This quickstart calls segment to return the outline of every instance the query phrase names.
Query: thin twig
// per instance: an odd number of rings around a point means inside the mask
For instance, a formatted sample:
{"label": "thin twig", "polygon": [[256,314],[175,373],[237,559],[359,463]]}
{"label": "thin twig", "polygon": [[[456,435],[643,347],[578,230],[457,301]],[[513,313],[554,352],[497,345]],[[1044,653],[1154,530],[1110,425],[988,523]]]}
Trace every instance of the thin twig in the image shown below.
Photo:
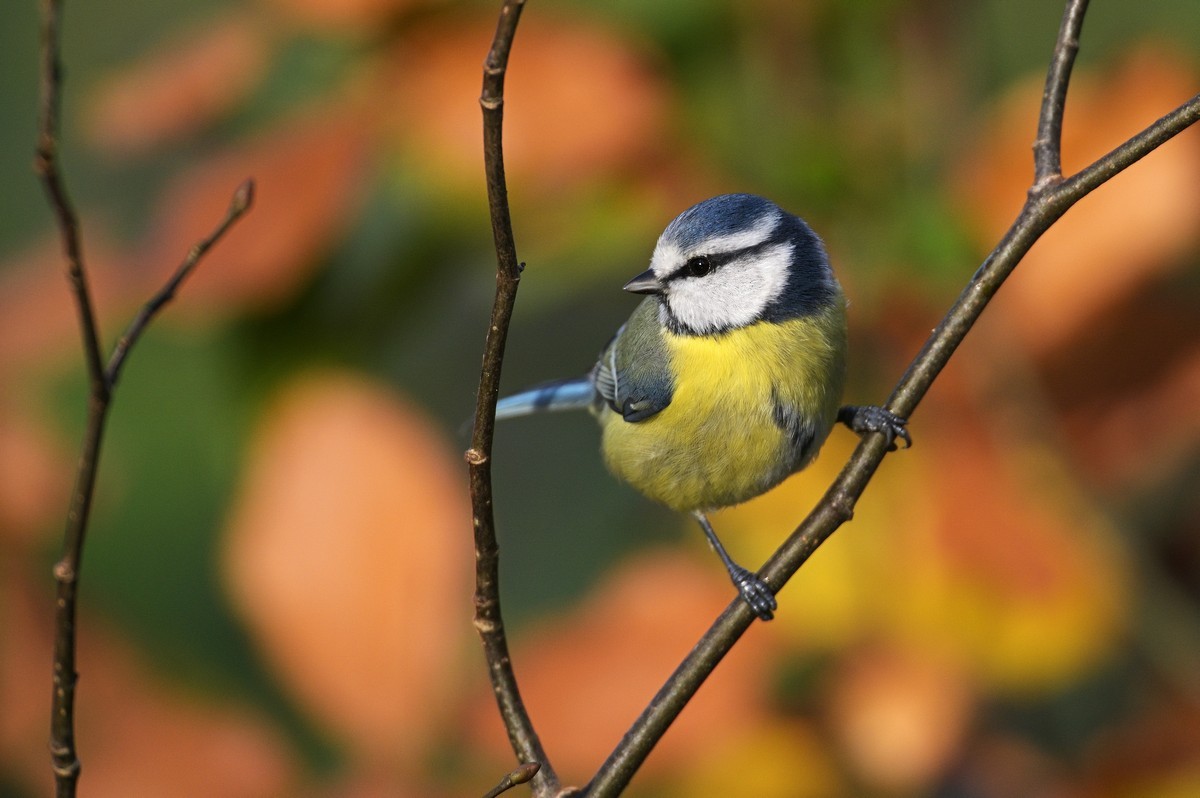
{"label": "thin twig", "polygon": [[[888,409],[905,418],[910,416],[997,290],[1040,236],[1082,197],[1200,119],[1200,94],[1066,181],[1035,185],[1017,219],[977,272],[906,372],[889,398]],[[589,784],[588,796],[613,796],[622,791],[686,703],[755,619],[744,602],[736,598],[718,618],[640,716]],[[853,508],[887,451],[882,434],[864,438],[820,503],[768,561],[759,575],[780,589],[826,539],[852,515]],[[1077,46],[1070,37],[1060,38],[1050,70],[1061,69],[1067,59],[1057,48]],[[1041,157],[1054,164],[1061,163],[1060,136],[1050,138],[1050,152]],[[1061,103],[1044,104],[1039,131],[1053,128],[1044,115],[1061,112]],[[1079,14],[1070,24],[1077,33],[1086,3],[1072,2],[1068,6]],[[1061,73],[1062,84],[1053,91],[1065,96],[1069,67]]]}
{"label": "thin twig", "polygon": [[180,286],[206,254],[249,209],[253,201],[255,185],[253,179],[247,179],[236,190],[224,218],[210,234],[192,247],[167,283],[150,299],[143,306],[114,346],[106,371],[107,380],[111,389],[115,387],[129,350],[138,341],[148,325],[163,307],[173,299]]}
{"label": "thin twig", "polygon": [[1069,0],[1065,9],[1056,45],[1048,71],[1034,147],[1035,174],[1034,187],[1038,188],[1061,177],[1061,136],[1066,94],[1074,61],[1079,49],[1080,35],[1089,0]]}
{"label": "thin twig", "polygon": [[81,767],[75,746],[74,727],[74,699],[77,680],[75,644],[78,582],[84,544],[97,473],[100,450],[115,384],[130,349],[156,314],[171,298],[182,281],[203,256],[230,227],[248,211],[253,198],[253,181],[246,180],[237,191],[225,217],[211,235],[194,246],[170,280],[142,309],[113,351],[107,369],[98,383],[94,382],[89,398],[87,423],[65,532],[63,554],[52,570],[57,585],[51,735],[50,745],[57,797],[64,798],[74,796]]}
{"label": "thin twig", "polygon": [[102,358],[100,352],[99,333],[84,267],[78,219],[59,170],[58,159],[62,75],[63,71],[60,50],[60,34],[62,14],[61,0],[44,0],[41,4],[41,56],[38,137],[34,167],[41,179],[58,225],[68,269],[67,274],[74,294],[92,394],[103,394],[108,389],[104,384]]}
{"label": "thin twig", "polygon": [[486,340],[476,404],[471,448],[465,453],[469,466],[476,558],[475,624],[481,639],[496,700],[515,754],[520,762],[541,764],[532,784],[536,795],[552,795],[558,791],[559,783],[524,706],[510,660],[500,606],[499,587],[499,553],[494,524],[491,461],[496,406],[507,335],[522,267],[518,262],[509,209],[502,147],[504,82],[509,54],[525,0],[505,0],[483,71],[483,83],[480,101],[483,117],[485,170],[491,222],[497,256],[496,293]]}
{"label": "thin twig", "polygon": [[522,764],[504,776],[499,783],[485,794],[482,798],[495,798],[515,786],[529,782],[538,773],[540,766],[537,762]]}
{"label": "thin twig", "polygon": [[1200,93],[1189,101],[1158,120],[1140,134],[1067,179],[1058,194],[1074,201],[1106,182],[1129,165],[1139,160],[1190,126],[1200,121]]}
{"label": "thin twig", "polygon": [[226,216],[212,234],[194,246],[168,283],[147,303],[115,347],[106,369],[103,364],[97,320],[89,290],[78,220],[58,164],[62,71],[60,56],[61,0],[45,0],[42,5],[41,78],[35,169],[41,178],[58,226],[78,316],[90,386],[86,427],[67,519],[62,557],[53,567],[56,589],[52,714],[49,744],[57,798],[74,798],[81,768],[77,752],[74,727],[75,692],[78,678],[76,667],[76,627],[78,582],[97,473],[99,455],[114,386],[129,351],[157,312],[172,298],[178,287],[207,251],[252,204],[253,184],[247,180],[238,190]]}
{"label": "thin twig", "polygon": [[40,91],[35,169],[41,179],[58,226],[79,321],[90,388],[87,426],[68,514],[63,557],[54,567],[57,591],[53,671],[53,691],[50,748],[58,798],[74,796],[80,769],[74,738],[74,702],[77,674],[75,667],[75,624],[77,585],[80,556],[91,505],[104,418],[110,393],[100,354],[98,330],[84,266],[78,220],[58,167],[58,139],[62,74],[60,48],[61,4],[58,0],[46,0],[42,3]]}

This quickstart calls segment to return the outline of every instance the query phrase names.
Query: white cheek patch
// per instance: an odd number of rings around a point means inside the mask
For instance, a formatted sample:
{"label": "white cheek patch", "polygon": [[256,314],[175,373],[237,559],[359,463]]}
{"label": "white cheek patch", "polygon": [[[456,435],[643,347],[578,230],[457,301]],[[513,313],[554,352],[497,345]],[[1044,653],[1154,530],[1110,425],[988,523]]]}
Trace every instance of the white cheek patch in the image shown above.
{"label": "white cheek patch", "polygon": [[756,320],[770,303],[779,296],[785,288],[794,248],[793,243],[781,243],[726,264],[704,277],[672,280],[665,298],[672,315],[687,328],[698,333],[708,333],[747,325]]}

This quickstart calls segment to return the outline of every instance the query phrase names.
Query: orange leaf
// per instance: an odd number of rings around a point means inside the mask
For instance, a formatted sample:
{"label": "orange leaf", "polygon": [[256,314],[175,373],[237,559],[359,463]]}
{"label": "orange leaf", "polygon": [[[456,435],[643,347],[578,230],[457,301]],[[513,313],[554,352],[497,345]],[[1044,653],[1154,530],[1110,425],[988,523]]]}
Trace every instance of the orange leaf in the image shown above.
{"label": "orange leaf", "polygon": [[311,376],[290,385],[267,411],[252,450],[224,552],[231,592],[269,662],[301,703],[363,757],[378,762],[409,762],[430,748],[433,728],[443,719],[461,678],[453,667],[457,649],[470,628],[470,520],[461,465],[416,409],[379,387],[351,376],[325,373]]}
{"label": "orange leaf", "polygon": [[0,772],[23,773],[28,784],[44,786],[50,779],[50,758],[45,743],[48,731],[50,705],[53,610],[50,598],[41,584],[36,591],[29,583],[16,557],[0,556],[0,659],[0,763]]}
{"label": "orange leaf", "polygon": [[[234,798],[292,794],[297,768],[280,735],[255,713],[235,706],[203,701],[164,685],[140,662],[126,642],[107,631],[96,631],[97,622],[84,616],[78,644],[79,669],[82,676],[76,706],[76,739],[84,765],[81,788],[89,797],[169,795],[181,798],[206,798],[219,795]],[[0,660],[0,757],[30,786],[31,794],[42,792],[51,779],[49,754],[46,747],[50,684],[51,608],[41,589],[35,591],[10,572],[0,577],[0,628],[5,629]]]}
{"label": "orange leaf", "polygon": [[91,99],[86,125],[91,141],[103,149],[124,154],[140,152],[187,135],[217,121],[245,99],[261,79],[269,56],[267,38],[248,15],[234,12],[205,22],[202,28],[188,30],[158,46],[118,74],[106,78]]}
{"label": "orange leaf", "polygon": [[[24,366],[40,366],[64,356],[79,357],[80,335],[74,302],[66,275],[66,262],[59,237],[51,235],[0,266],[0,379],[9,380],[13,372]],[[102,320],[127,307],[134,292],[140,290],[139,277],[131,278],[121,267],[131,259],[104,235],[104,224],[85,214],[80,225],[86,234],[84,253],[90,290],[97,314]]]}
{"label": "orange leaf", "polygon": [[830,717],[835,734],[861,777],[888,792],[923,792],[947,766],[963,741],[972,714],[973,696],[963,671],[923,650],[877,647],[862,651],[840,662],[830,693]]}
{"label": "orange leaf", "polygon": [[[1138,287],[1181,265],[1181,256],[1200,241],[1200,129],[1185,132],[1084,199],[1044,235],[1006,285],[996,309],[1012,318],[1014,332],[1034,354],[1048,354],[1088,327],[1110,307]],[[1082,73],[1073,81],[1066,108],[1063,142],[1064,172],[1070,174],[1092,162],[1195,93],[1196,73],[1180,59],[1166,54],[1160,44],[1149,44],[1132,53],[1119,72],[1106,80]],[[970,150],[973,160],[965,165],[959,193],[978,230],[980,246],[992,246],[1015,216],[1033,177],[1031,150],[1042,89],[1041,77],[1018,85],[987,123],[987,132]]]}
{"label": "orange leaf", "polygon": [[997,688],[1025,694],[1057,689],[1091,670],[1110,653],[1127,618],[1128,565],[1115,546],[1115,531],[1082,495],[1071,474],[1043,442],[1006,433],[995,414],[988,416],[962,398],[946,401],[945,394],[929,397],[922,414],[939,422],[924,429],[912,458],[925,475],[925,489],[936,501],[934,515],[924,527],[908,529],[891,565],[900,599],[887,606],[888,622],[905,638],[968,663],[974,677]]}
{"label": "orange leaf", "polygon": [[[514,658],[526,704],[558,773],[567,780],[584,778],[596,768],[715,617],[736,595],[716,562],[693,562],[678,553],[657,551],[622,564],[577,611],[549,623],[515,645]],[[757,724],[764,717],[771,630],[756,625],[691,701],[646,763],[648,771],[661,773],[665,769],[687,769],[697,756],[718,756],[724,742]],[[475,710],[475,737],[491,748],[498,760],[509,755],[493,697],[489,693]]]}
{"label": "orange leaf", "polygon": [[192,244],[208,234],[224,216],[234,191],[249,176],[256,182],[255,205],[202,262],[179,297],[179,305],[206,319],[243,308],[266,309],[287,301],[301,289],[314,268],[344,232],[362,188],[365,136],[359,115],[351,107],[323,106],[286,121],[253,143],[200,164],[176,178],[159,199],[162,210],[145,260],[166,275]]}
{"label": "orange leaf", "polygon": [[278,9],[300,25],[310,28],[322,35],[329,36],[331,27],[335,32],[354,31],[367,35],[385,25],[400,11],[414,6],[432,4],[431,0],[264,0],[270,5]]}
{"label": "orange leaf", "polygon": [[72,459],[52,438],[49,432],[31,414],[16,407],[0,406],[0,538],[21,545],[33,542],[34,533],[45,531],[47,521],[61,519],[66,511],[70,486]]}
{"label": "orange leaf", "polygon": [[[510,182],[545,194],[587,182],[616,169],[647,161],[662,140],[668,96],[664,81],[631,43],[596,25],[532,15],[522,20],[518,46],[513,49],[505,90],[505,160]],[[432,177],[478,188],[482,177],[481,125],[479,103],[482,60],[495,29],[494,14],[479,19],[438,22],[414,33],[397,51],[386,92],[396,110],[394,133],[410,153],[409,161]]]}

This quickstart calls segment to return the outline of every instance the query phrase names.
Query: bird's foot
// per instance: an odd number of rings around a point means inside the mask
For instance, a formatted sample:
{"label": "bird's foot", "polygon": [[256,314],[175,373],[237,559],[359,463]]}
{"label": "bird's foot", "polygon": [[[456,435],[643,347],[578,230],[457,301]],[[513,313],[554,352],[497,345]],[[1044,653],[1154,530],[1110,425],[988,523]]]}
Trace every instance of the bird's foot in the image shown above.
{"label": "bird's foot", "polygon": [[843,406],[838,413],[838,420],[847,426],[861,437],[874,433],[882,433],[885,437],[888,451],[894,451],[898,448],[896,440],[903,440],[907,449],[913,445],[910,434],[906,428],[907,420],[881,407],[875,406]]}
{"label": "bird's foot", "polygon": [[774,613],[778,606],[777,601],[771,588],[761,579],[746,569],[736,565],[730,572],[730,577],[743,598],[758,618],[763,621],[769,621],[773,619]]}

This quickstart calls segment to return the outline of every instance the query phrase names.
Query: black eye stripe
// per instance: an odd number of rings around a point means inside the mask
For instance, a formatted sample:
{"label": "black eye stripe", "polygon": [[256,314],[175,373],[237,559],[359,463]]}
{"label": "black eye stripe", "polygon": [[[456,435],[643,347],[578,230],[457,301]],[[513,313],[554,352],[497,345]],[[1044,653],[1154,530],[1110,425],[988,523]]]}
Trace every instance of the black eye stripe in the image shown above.
{"label": "black eye stripe", "polygon": [[719,253],[693,255],[681,266],[669,274],[665,280],[672,280],[698,276],[692,269],[692,263],[698,259],[704,259],[708,262],[709,266],[705,274],[711,273],[728,264],[743,258],[763,251],[779,243],[783,237],[773,235],[759,244],[737,250]]}
{"label": "black eye stripe", "polygon": [[[720,256],[697,255],[689,258],[667,277],[667,281],[705,275],[717,269],[724,262]],[[700,261],[707,265],[698,268]]]}

